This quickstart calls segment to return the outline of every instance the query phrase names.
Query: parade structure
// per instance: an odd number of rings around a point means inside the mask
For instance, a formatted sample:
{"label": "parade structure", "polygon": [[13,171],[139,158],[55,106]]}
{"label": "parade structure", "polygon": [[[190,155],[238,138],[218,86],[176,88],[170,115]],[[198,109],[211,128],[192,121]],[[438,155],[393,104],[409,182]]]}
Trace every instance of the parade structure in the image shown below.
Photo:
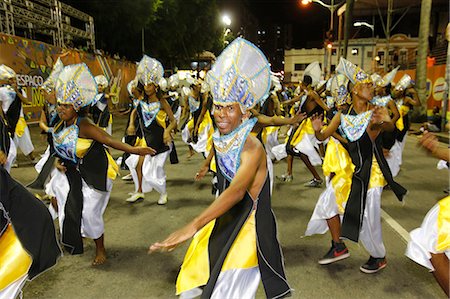
{"label": "parade structure", "polygon": [[0,0],[0,32],[12,35],[25,37],[30,39],[43,41],[59,47],[70,46],[74,39],[83,43],[89,49],[95,49],[95,42],[94,21],[93,17],[64,3],[57,0]]}

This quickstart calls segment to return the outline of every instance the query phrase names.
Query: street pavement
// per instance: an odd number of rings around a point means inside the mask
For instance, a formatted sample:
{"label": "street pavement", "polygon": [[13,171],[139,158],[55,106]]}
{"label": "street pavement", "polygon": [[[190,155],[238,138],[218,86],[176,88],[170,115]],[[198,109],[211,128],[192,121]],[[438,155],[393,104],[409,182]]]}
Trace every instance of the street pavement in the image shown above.
{"label": "street pavement", "polygon": [[[299,158],[294,161],[294,180],[289,183],[275,181],[272,204],[278,222],[279,238],[284,253],[286,274],[293,291],[293,298],[446,298],[429,271],[411,261],[404,255],[409,231],[419,226],[428,210],[443,196],[449,181],[448,171],[436,169],[437,160],[428,156],[416,146],[417,136],[408,136],[402,169],[396,180],[410,191],[404,203],[399,203],[391,191],[384,191],[382,198],[383,220],[383,235],[386,248],[388,266],[377,274],[363,274],[358,268],[369,258],[362,245],[346,242],[351,254],[350,258],[327,266],[321,266],[317,262],[330,248],[330,234],[307,237],[302,237],[317,200],[324,188],[307,188],[302,185],[312,178]],[[157,206],[158,194],[154,192],[147,194],[144,201],[131,204],[124,202],[135,186],[116,178],[108,207],[104,216],[105,224],[105,243],[108,255],[107,264],[96,267],[90,266],[96,250],[92,240],[85,239],[85,254],[73,256],[65,254],[54,267],[27,284],[24,289],[24,298],[175,298],[175,281],[188,245],[184,244],[171,253],[147,254],[149,245],[162,239],[197,215],[213,201],[214,197],[211,193],[210,175],[200,182],[194,182],[193,178],[203,160],[199,154],[187,160],[187,148],[177,135],[176,142],[180,163],[172,166],[167,160],[166,166],[168,198],[168,205]],[[37,175],[30,163],[20,153],[19,167],[12,170],[13,177],[26,185]],[[39,136],[38,126],[30,126],[37,153],[43,153],[46,143]],[[119,139],[124,131],[125,119],[115,117],[114,136]],[[274,175],[285,173],[286,163],[280,162],[274,165]],[[261,285],[256,298],[265,298],[264,291]],[[119,157],[121,152],[113,151],[113,156]]]}

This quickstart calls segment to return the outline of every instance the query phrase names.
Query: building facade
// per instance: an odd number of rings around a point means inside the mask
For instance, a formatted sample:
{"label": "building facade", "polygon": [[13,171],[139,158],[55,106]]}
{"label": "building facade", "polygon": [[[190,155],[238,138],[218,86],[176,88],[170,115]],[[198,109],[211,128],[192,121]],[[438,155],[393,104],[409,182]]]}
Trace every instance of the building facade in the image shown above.
{"label": "building facade", "polygon": [[[389,70],[400,65],[400,69],[414,69],[416,64],[418,38],[409,37],[403,34],[397,34],[392,36],[388,44],[386,39],[374,38],[365,38],[349,40],[347,52],[347,59],[360,67],[369,73],[376,72],[380,74],[385,73],[385,55],[387,55],[387,48],[389,48],[389,53],[387,63],[387,69]],[[285,82],[298,82],[303,76],[303,72],[308,64],[315,61],[319,61],[325,78],[329,73],[334,71],[343,52],[343,49],[339,47],[336,41],[330,49],[319,48],[307,49],[299,49],[285,50],[284,61]],[[340,50],[341,55],[337,55]],[[327,70],[323,69],[326,65]]]}

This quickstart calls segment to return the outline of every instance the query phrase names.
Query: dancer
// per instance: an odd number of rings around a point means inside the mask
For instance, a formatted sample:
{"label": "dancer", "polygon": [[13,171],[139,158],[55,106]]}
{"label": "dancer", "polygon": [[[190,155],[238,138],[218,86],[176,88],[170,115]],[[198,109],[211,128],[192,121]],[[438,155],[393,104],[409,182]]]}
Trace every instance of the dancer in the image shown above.
{"label": "dancer", "polygon": [[109,93],[105,93],[107,88],[109,84],[108,81],[104,75],[99,75],[94,78],[97,84],[98,92],[92,105],[90,109],[90,112],[92,116],[92,119],[96,125],[97,125],[101,128],[105,129],[108,134],[112,135],[112,115],[109,110],[108,101],[110,97]]}
{"label": "dancer", "polygon": [[[0,109],[0,165],[4,167],[8,173],[16,158],[16,147],[11,136],[11,128],[9,124],[7,116],[4,114],[3,109]],[[11,69],[3,65],[0,65],[0,85],[6,84],[14,73]],[[10,97],[11,89],[7,86],[0,86],[0,99]]]}
{"label": "dancer", "polygon": [[0,167],[0,211],[0,298],[5,299],[16,298],[20,296],[21,290],[27,280],[32,280],[40,274],[56,264],[61,252],[57,242],[53,221],[44,204],[37,199],[10,176],[3,166]]}
{"label": "dancer", "polygon": [[214,101],[214,118],[217,128],[213,138],[216,155],[220,192],[220,196],[202,213],[186,226],[169,236],[166,240],[151,245],[150,251],[169,251],[195,235],[187,253],[177,280],[177,294],[181,294],[184,298],[193,298],[201,295],[201,298],[254,298],[261,278],[267,298],[280,298],[290,295],[291,291],[285,277],[281,249],[276,237],[276,224],[271,208],[270,200],[269,179],[267,175],[266,156],[262,145],[254,136],[248,136],[257,119],[248,119],[247,111],[268,95],[270,84],[270,69],[267,60],[258,48],[242,38],[238,38],[229,45],[218,58],[211,71],[212,82],[211,89]]}
{"label": "dancer", "polygon": [[[425,217],[420,227],[410,232],[411,239],[408,244],[405,255],[417,263],[429,269],[447,296],[450,296],[449,288],[450,282],[449,276],[450,270],[449,264],[450,254],[450,233],[449,229],[450,223],[450,198],[448,195],[432,207]],[[439,147],[437,138],[431,133],[425,132],[418,144],[430,154],[439,159],[450,162],[450,153],[448,149]]]}
{"label": "dancer", "polygon": [[19,147],[26,157],[27,156],[33,163],[35,159],[33,151],[34,151],[34,147],[32,143],[30,133],[24,117],[22,103],[26,104],[30,104],[27,98],[25,90],[22,89],[17,86],[16,75],[14,70],[5,65],[0,65],[0,71],[1,75],[0,82],[2,85],[0,93],[0,100],[2,107],[9,129],[11,137],[14,141],[16,148]]}
{"label": "dancer", "polygon": [[[156,150],[156,156],[145,155],[147,156],[130,155],[126,162],[132,175],[135,186],[135,190],[126,201],[132,203],[144,198],[146,193],[155,189],[160,195],[157,203],[160,205],[166,205],[168,198],[166,187],[166,177],[164,169],[165,162],[170,152],[170,145],[172,141],[172,131],[175,130],[177,125],[169,104],[162,96],[160,88],[161,82],[165,81],[163,77],[164,70],[160,62],[155,59],[144,55],[138,66],[136,77],[139,79],[138,88],[144,90],[144,96],[132,113],[128,130],[130,132],[137,132],[134,126],[135,118],[138,117],[140,129],[143,137],[136,141],[136,145],[150,146]],[[169,125],[166,127],[166,119],[169,118]]]}
{"label": "dancer", "polygon": [[[359,268],[363,273],[375,273],[386,267],[387,263],[385,257],[386,253],[382,238],[381,225],[381,194],[386,180],[400,202],[406,194],[407,190],[394,181],[381,149],[381,142],[380,133],[384,130],[392,131],[394,126],[385,108],[376,107],[369,103],[373,96],[373,86],[370,78],[363,70],[342,58],[337,68],[337,72],[344,74],[354,85],[351,91],[352,104],[347,111],[339,111],[330,122],[329,126],[322,131],[323,122],[321,116],[315,116],[312,121],[316,136],[320,140],[324,140],[332,135],[339,127],[349,141],[347,148],[354,169],[345,202],[336,203],[331,200],[326,204],[318,202],[316,206],[321,205],[330,209],[326,215],[334,214],[334,216],[326,219],[333,241],[329,251],[319,263],[328,264],[339,260],[339,256],[349,251],[341,240],[345,238],[356,242],[360,239],[370,255],[368,261]],[[340,215],[345,209],[341,230]]]}
{"label": "dancer", "polygon": [[86,117],[88,106],[91,105],[97,93],[97,87],[94,79],[86,65],[84,63],[64,67],[59,76],[56,83],[56,95],[58,103],[58,111],[61,121],[55,125],[53,132],[53,140],[55,151],[58,156],[57,167],[60,172],[51,179],[52,190],[58,201],[58,215],[63,245],[70,254],[83,254],[83,244],[82,237],[93,238],[96,245],[96,254],[92,265],[96,266],[106,262],[106,251],[104,245],[104,229],[103,214],[108,203],[113,180],[116,176],[118,168],[105,146],[140,155],[154,154],[156,150],[146,147],[133,147],[127,144],[117,141]]}
{"label": "dancer", "polygon": [[[293,127],[286,144],[285,144],[287,156],[287,172],[280,177],[280,180],[288,182],[292,181],[293,177],[293,170],[292,172],[294,156],[299,156],[313,176],[313,179],[303,185],[310,187],[320,187],[324,183],[322,179],[315,169],[314,165],[320,165],[322,161],[315,147],[317,141],[314,136],[314,132],[312,128],[310,119],[306,118],[299,126]],[[313,89],[312,85],[314,81],[312,77],[306,74],[300,84],[301,94],[293,99],[282,104],[285,105],[300,102],[298,108],[301,112],[305,112],[307,116],[311,116],[317,113],[322,114],[329,109],[320,97]],[[284,155],[280,155],[277,159],[284,157]],[[274,147],[274,151],[278,151]]]}

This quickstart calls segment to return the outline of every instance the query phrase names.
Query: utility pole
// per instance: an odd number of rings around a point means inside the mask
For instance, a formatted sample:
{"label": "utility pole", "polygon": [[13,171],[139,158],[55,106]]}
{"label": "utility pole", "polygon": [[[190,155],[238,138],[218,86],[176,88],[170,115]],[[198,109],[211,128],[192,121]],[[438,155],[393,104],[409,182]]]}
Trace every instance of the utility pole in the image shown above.
{"label": "utility pole", "polygon": [[425,111],[427,104],[426,90],[427,72],[427,59],[428,45],[429,29],[432,0],[421,0],[421,10],[419,30],[418,52],[417,56],[416,79],[416,86],[419,98],[422,104],[421,112]]}
{"label": "utility pole", "polygon": [[350,34],[351,29],[353,26],[353,14],[354,0],[348,0],[346,1],[345,22],[345,26],[344,24],[345,29],[344,33],[343,58],[347,58],[348,41]]}

